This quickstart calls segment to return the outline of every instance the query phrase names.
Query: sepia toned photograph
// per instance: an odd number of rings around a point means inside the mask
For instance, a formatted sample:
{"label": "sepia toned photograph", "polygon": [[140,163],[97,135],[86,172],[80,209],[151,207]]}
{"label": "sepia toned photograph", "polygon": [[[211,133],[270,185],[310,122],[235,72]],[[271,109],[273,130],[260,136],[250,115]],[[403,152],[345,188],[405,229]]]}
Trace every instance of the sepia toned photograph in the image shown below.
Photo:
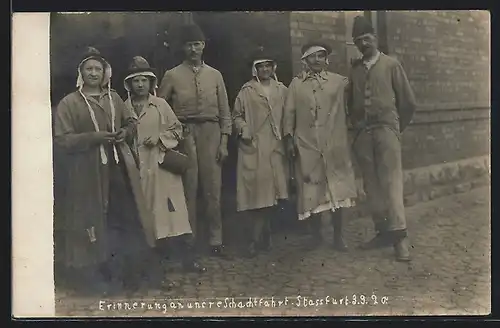
{"label": "sepia toned photograph", "polygon": [[222,317],[490,315],[491,311],[490,18],[489,11],[435,11],[82,12],[50,13],[47,58],[51,123],[47,146],[52,151],[53,195],[52,256],[46,264],[52,271],[55,317]]}

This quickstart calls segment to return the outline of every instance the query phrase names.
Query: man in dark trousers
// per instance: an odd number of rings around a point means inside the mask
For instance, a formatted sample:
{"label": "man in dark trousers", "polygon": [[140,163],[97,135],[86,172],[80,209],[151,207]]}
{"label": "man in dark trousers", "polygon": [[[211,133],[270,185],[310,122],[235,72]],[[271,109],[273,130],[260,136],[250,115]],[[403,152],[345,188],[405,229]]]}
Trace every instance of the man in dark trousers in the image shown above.
{"label": "man in dark trousers", "polygon": [[221,202],[222,164],[228,155],[227,144],[228,137],[232,130],[232,120],[224,81],[220,72],[202,61],[203,51],[205,47],[205,38],[200,28],[195,24],[182,26],[179,37],[184,51],[185,59],[181,64],[166,72],[163,78],[157,95],[167,100],[171,105],[180,122],[185,125],[184,138],[185,149],[190,160],[190,166],[185,173],[183,178],[187,205],[193,235],[197,235],[199,231],[197,227],[197,196],[199,186],[202,192],[202,201],[206,205],[206,209],[203,213],[208,222],[211,253],[218,256],[223,254],[222,237]]}
{"label": "man in dark trousers", "polygon": [[377,37],[371,24],[364,16],[357,16],[354,21],[352,35],[355,44],[362,54],[362,58],[353,62],[348,91],[348,110],[350,119],[355,130],[354,151],[362,172],[365,190],[377,235],[360,248],[371,249],[394,246],[397,261],[410,261],[405,212],[403,198],[403,176],[401,158],[401,135],[412,119],[416,105],[414,94],[402,66],[397,60],[382,53],[378,49]]}

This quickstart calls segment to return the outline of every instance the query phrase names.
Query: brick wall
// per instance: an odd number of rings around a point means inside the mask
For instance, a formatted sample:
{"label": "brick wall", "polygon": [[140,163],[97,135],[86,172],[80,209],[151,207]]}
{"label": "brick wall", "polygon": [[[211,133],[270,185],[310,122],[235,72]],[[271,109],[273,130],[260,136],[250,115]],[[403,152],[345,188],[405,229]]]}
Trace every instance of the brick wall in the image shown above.
{"label": "brick wall", "polygon": [[466,120],[455,122],[442,122],[422,124],[415,124],[410,126],[403,135],[402,152],[403,150],[403,168],[409,169],[460,160],[472,157],[485,155],[489,153],[489,120],[479,119],[477,120]]}
{"label": "brick wall", "polygon": [[419,103],[433,107],[440,107],[444,104],[454,104],[458,107],[462,105],[479,104],[484,105],[489,103],[490,94],[489,75],[490,68],[489,47],[489,16],[487,12],[477,11],[418,11],[414,12],[387,12],[387,40],[389,53],[398,57],[404,66],[415,90]]}
{"label": "brick wall", "polygon": [[398,58],[402,64],[414,89],[419,105],[419,109],[412,124],[405,133],[403,146],[404,166],[407,169],[489,154],[489,115],[490,97],[489,16],[487,12],[475,11],[409,11],[407,12],[387,12],[386,17],[387,37],[386,41],[389,54]]}

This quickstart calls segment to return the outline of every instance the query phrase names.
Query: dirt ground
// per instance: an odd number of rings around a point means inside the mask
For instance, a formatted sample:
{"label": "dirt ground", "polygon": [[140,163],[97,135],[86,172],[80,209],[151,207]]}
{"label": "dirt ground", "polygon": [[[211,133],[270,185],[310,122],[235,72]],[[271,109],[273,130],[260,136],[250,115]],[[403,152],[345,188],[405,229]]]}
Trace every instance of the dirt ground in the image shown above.
{"label": "dirt ground", "polygon": [[373,235],[372,224],[368,218],[354,218],[346,224],[346,240],[351,249],[346,254],[332,251],[330,244],[309,253],[303,249],[308,236],[276,234],[273,251],[250,260],[238,257],[227,260],[207,258],[201,260],[208,270],[205,274],[185,274],[175,271],[168,277],[178,284],[168,293],[147,289],[126,300],[122,298],[104,299],[79,297],[66,290],[56,290],[56,315],[61,316],[220,316],[272,315],[289,316],[392,315],[489,314],[491,305],[490,240],[490,189],[485,187],[419,204],[407,209],[407,213],[413,260],[410,264],[394,262],[392,249],[369,251],[357,250],[355,246]]}

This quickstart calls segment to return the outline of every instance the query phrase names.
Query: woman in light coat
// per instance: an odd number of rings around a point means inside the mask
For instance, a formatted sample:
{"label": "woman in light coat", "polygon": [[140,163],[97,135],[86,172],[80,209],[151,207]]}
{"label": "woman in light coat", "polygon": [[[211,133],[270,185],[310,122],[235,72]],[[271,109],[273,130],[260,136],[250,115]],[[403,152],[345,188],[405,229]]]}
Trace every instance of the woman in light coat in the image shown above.
{"label": "woman in light coat", "polygon": [[162,169],[159,165],[163,160],[165,153],[177,146],[182,139],[182,127],[171,108],[165,100],[154,95],[157,84],[157,79],[148,62],[142,57],[136,55],[130,65],[128,75],[123,82],[129,96],[125,103],[138,121],[136,137],[134,141],[136,153],[139,163],[141,182],[148,207],[152,213],[155,223],[154,228],[158,249],[165,258],[168,252],[173,255],[181,258],[184,269],[190,271],[205,271],[194,259],[193,253],[187,242],[192,233],[188,217],[183,185],[181,176]]}
{"label": "woman in light coat", "polygon": [[328,61],[328,56],[331,52],[331,48],[323,42],[311,42],[302,48],[302,62],[305,68],[303,74],[294,78],[289,86],[285,107],[283,128],[287,146],[287,152],[295,163],[298,195],[298,206],[299,220],[309,220],[313,231],[312,246],[317,247],[322,240],[321,227],[321,215],[329,212],[334,229],[333,244],[336,249],[342,251],[346,249],[342,234],[342,208],[353,206],[355,197],[357,196],[348,140],[345,101],[344,95],[347,84],[347,79],[340,75],[327,71]]}
{"label": "woman in light coat", "polygon": [[251,80],[243,85],[236,99],[233,112],[234,125],[238,133],[237,196],[237,211],[245,211],[251,223],[251,240],[248,247],[248,256],[256,256],[258,249],[267,250],[271,247],[270,243],[270,210],[280,201],[288,198],[288,187],[287,160],[281,130],[284,103],[287,89],[281,82],[277,81],[275,73],[276,63],[273,56],[261,49],[254,53],[250,61],[253,76]]}

